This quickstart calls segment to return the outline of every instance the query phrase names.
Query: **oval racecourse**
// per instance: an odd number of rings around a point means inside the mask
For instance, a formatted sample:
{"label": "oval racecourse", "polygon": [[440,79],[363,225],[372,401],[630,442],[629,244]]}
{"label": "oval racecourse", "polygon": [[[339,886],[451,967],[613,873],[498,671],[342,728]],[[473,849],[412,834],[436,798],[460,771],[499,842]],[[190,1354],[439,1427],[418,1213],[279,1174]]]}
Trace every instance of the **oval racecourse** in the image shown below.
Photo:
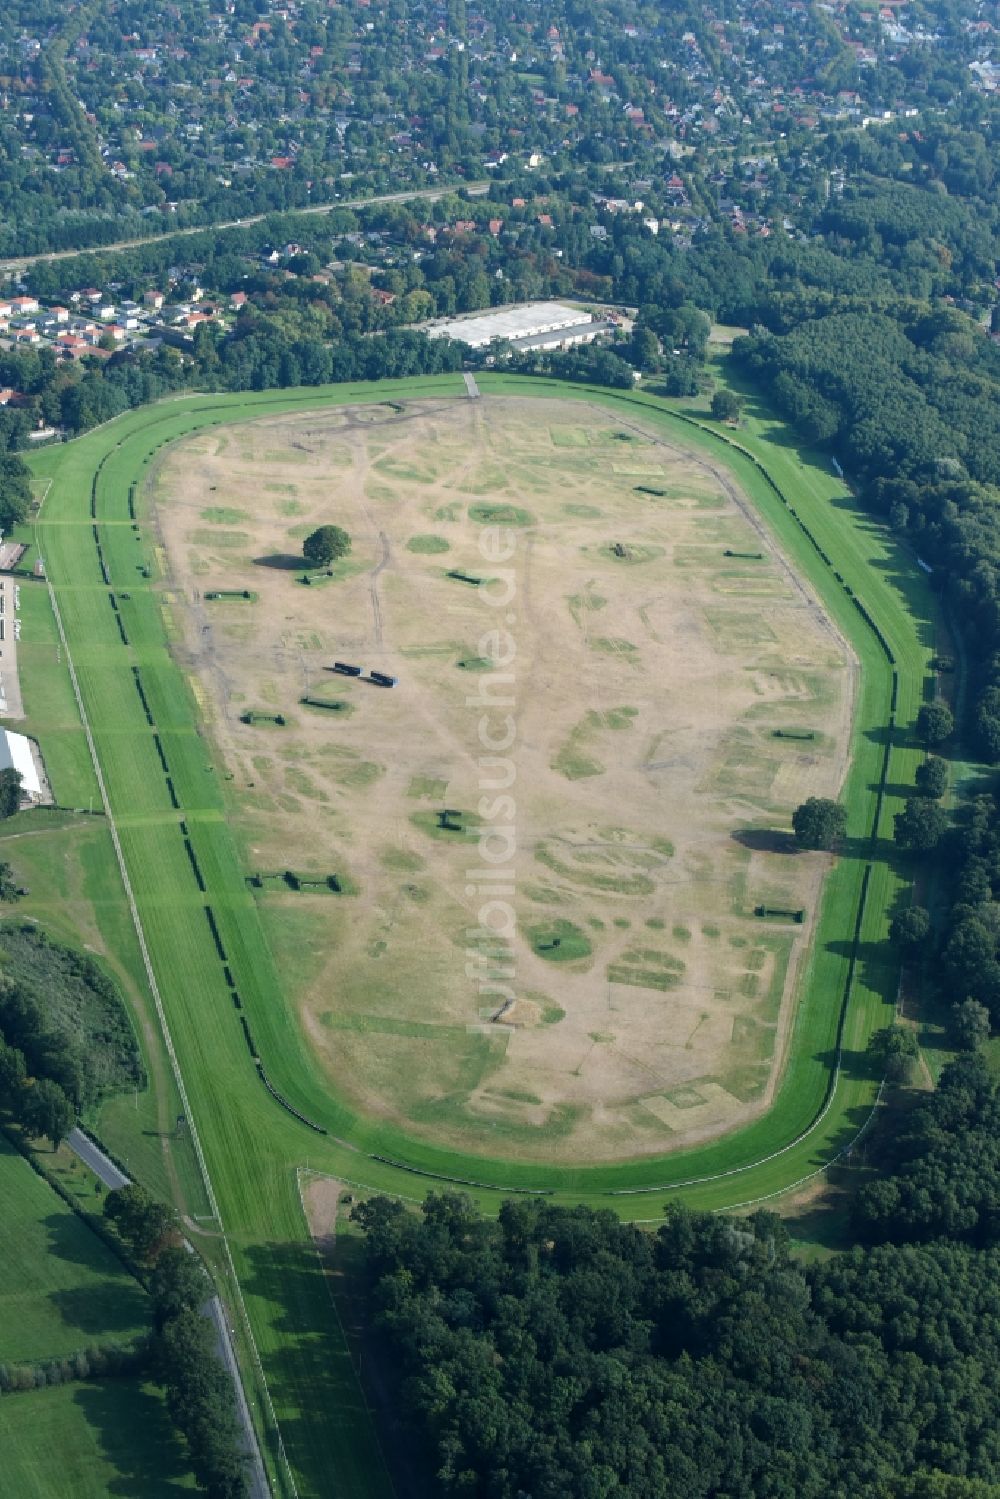
{"label": "oval racecourse", "polygon": [[[453,1148],[503,1150],[540,1162],[625,1158],[724,1133],[767,1107],[780,1073],[802,955],[811,939],[827,857],[789,853],[784,829],[805,794],[838,795],[848,760],[856,659],[724,473],[634,421],[562,401],[495,397],[278,416],[179,442],[150,473],[151,520],[162,542],[178,632],[173,656],[192,683],[234,802],[232,826],[246,870],[264,874],[258,910],[291,1006],[330,1084],[359,1111]],[[329,583],[302,585],[301,537],[331,519],[350,531],[354,549]],[[393,691],[330,672],[337,659],[397,676]],[[759,905],[807,912],[807,920],[755,918]],[[247,709],[282,715],[284,725],[242,721]],[[287,869],[317,887],[289,890]]]}
{"label": "oval racecourse", "polygon": [[[32,457],[47,491],[36,529],[107,801],[97,922],[108,950],[134,949],[121,873],[127,876],[149,967],[133,964],[158,1011],[238,1304],[272,1469],[301,1493],[323,1493],[323,1473],[337,1461],[346,1493],[382,1493],[374,1442],[348,1363],[316,1366],[316,1332],[342,1347],[301,1214],[299,1169],[409,1198],[459,1182],[492,1212],[506,1191],[543,1192],[653,1222],[671,1196],[714,1210],[766,1200],[824,1170],[865,1128],[880,1088],[866,1043],[892,1016],[899,978],[885,938],[889,914],[908,888],[891,850],[891,817],[920,757],[910,729],[928,686],[937,624],[925,578],[820,462],[796,451],[763,412],[734,435],[654,399],[487,374],[470,400],[460,376],[353,387],[184,398],[132,413],[77,441]],[[837,859],[790,849],[791,810],[808,794],[842,796],[849,830]],[[64,725],[45,750],[60,804],[85,806],[93,782],[82,728]],[[301,538],[327,521],[345,526],[354,546],[331,578],[302,583]],[[339,659],[398,677],[390,689],[328,670]],[[350,1433],[327,1413],[337,1401],[357,1415]]]}

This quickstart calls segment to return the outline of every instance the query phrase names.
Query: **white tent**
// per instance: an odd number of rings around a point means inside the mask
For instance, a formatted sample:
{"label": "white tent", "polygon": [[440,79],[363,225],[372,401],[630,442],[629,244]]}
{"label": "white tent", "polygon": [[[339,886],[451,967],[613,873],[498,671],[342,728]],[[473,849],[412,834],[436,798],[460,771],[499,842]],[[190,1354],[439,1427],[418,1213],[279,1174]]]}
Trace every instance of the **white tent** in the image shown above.
{"label": "white tent", "polygon": [[21,773],[22,781],[22,793],[34,798],[40,797],[42,789],[28,738],[23,735],[0,728],[0,769],[13,768]]}

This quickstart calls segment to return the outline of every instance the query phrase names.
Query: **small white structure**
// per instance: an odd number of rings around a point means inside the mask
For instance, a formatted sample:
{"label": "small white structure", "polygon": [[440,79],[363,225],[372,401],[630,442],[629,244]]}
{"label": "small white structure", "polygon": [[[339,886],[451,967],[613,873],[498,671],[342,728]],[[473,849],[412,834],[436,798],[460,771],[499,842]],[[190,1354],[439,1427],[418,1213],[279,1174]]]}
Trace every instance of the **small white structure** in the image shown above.
{"label": "small white structure", "polygon": [[34,803],[42,797],[42,787],[29,740],[26,736],[4,729],[0,729],[0,769],[12,768],[20,772],[22,778],[21,785],[22,794]]}

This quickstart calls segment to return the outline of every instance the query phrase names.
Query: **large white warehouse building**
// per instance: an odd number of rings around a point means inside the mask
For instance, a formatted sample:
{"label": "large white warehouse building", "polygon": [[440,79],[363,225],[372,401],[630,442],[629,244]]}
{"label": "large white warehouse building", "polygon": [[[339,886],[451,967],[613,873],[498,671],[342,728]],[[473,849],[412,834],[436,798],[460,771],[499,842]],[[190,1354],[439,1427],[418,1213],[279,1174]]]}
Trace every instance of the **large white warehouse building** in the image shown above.
{"label": "large white warehouse building", "polygon": [[493,339],[503,339],[518,347],[557,348],[590,341],[598,334],[607,331],[607,324],[595,321],[590,314],[579,307],[548,301],[500,308],[487,312],[430,325],[425,329],[429,337],[448,337],[464,343],[473,348],[486,348]]}
{"label": "large white warehouse building", "polygon": [[0,769],[13,768],[21,774],[21,793],[33,800],[38,800],[42,794],[42,787],[29,740],[26,736],[4,729],[0,729]]}

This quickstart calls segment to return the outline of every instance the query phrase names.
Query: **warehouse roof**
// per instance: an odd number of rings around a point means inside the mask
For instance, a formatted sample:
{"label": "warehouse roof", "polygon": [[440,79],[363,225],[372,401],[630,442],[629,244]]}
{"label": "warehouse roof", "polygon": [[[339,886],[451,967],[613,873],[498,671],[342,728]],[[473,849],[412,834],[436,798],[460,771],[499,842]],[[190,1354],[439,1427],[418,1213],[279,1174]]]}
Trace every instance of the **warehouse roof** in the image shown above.
{"label": "warehouse roof", "polygon": [[22,781],[22,791],[33,796],[41,795],[41,784],[32,753],[30,741],[26,736],[0,728],[0,769],[13,768],[21,773]]}
{"label": "warehouse roof", "polygon": [[470,317],[454,319],[429,326],[426,331],[430,337],[448,337],[464,342],[472,347],[485,347],[492,339],[519,340],[591,322],[590,314],[581,308],[555,302],[537,302],[497,309]]}

